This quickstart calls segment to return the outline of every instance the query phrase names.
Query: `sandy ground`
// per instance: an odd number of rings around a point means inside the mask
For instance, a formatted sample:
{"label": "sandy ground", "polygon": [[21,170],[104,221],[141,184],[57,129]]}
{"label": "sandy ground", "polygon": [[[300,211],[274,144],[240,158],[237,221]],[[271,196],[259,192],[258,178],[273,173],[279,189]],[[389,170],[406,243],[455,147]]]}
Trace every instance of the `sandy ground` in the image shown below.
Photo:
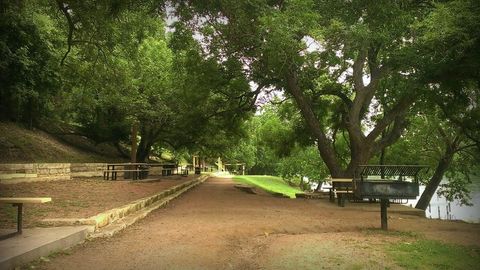
{"label": "sandy ground", "polygon": [[480,225],[427,219],[403,213],[393,205],[389,213],[390,233],[383,233],[377,229],[380,225],[379,204],[348,204],[342,209],[326,200],[306,200],[277,198],[265,195],[248,194],[234,188],[232,180],[221,178],[211,178],[204,183],[173,201],[166,207],[155,211],[146,218],[110,239],[100,239],[85,243],[36,265],[37,269],[219,269],[393,269],[399,268],[385,253],[384,247],[390,243],[412,241],[420,237],[465,245],[480,245]]}
{"label": "sandy ground", "polygon": [[[86,218],[107,210],[124,205],[132,201],[152,195],[189,180],[193,179],[193,175],[188,177],[174,176],[156,178],[160,181],[151,182],[129,181],[106,181],[102,179],[78,179],[66,181],[34,182],[29,183],[7,184],[0,184],[0,197],[52,197],[52,202],[41,204],[29,204],[24,206],[24,227],[31,227],[37,225],[39,220],[47,218]],[[0,228],[15,228],[17,209],[8,204],[0,204]]]}

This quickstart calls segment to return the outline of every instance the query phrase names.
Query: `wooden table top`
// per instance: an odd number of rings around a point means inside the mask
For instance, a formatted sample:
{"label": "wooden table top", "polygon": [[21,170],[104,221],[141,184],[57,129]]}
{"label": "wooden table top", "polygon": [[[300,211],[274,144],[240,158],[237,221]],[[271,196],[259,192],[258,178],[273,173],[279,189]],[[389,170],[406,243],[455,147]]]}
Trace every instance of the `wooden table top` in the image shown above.
{"label": "wooden table top", "polygon": [[351,182],[354,180],[350,178],[333,178],[329,180],[332,182]]}
{"label": "wooden table top", "polygon": [[6,203],[10,204],[17,203],[43,203],[50,202],[52,199],[48,197],[40,197],[36,198],[28,197],[12,197],[10,198],[0,198],[0,203]]}

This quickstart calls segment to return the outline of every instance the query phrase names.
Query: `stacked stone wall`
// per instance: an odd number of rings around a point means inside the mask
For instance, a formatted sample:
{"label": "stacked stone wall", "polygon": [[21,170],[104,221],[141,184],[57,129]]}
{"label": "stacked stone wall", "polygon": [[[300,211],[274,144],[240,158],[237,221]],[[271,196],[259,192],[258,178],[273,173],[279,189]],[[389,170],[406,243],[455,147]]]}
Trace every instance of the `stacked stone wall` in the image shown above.
{"label": "stacked stone wall", "polygon": [[162,175],[162,167],[160,166],[153,166],[149,168],[149,175],[160,176]]}
{"label": "stacked stone wall", "polygon": [[24,182],[43,181],[66,180],[70,180],[71,176],[70,163],[36,163],[32,164],[0,164],[0,183],[13,183]]}
{"label": "stacked stone wall", "polygon": [[71,174],[72,178],[83,178],[88,177],[86,178],[95,177],[103,177],[103,172],[106,168],[106,163],[71,163]]}
{"label": "stacked stone wall", "polygon": [[[98,178],[103,177],[104,170],[106,169],[106,163],[28,163],[24,164],[0,164],[0,183],[14,183],[25,182],[42,181],[65,180],[69,180],[77,178],[89,178],[93,177]],[[149,169],[149,176],[162,176],[162,166],[151,166]],[[117,177],[123,180],[124,172],[118,172]]]}

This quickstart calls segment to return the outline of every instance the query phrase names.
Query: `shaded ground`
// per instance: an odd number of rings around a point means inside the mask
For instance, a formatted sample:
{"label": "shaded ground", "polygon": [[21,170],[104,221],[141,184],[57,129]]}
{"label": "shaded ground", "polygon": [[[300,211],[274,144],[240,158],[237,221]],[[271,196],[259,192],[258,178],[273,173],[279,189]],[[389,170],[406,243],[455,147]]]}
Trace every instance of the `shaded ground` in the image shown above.
{"label": "shaded ground", "polygon": [[400,268],[388,255],[385,249],[392,243],[411,242],[419,238],[436,239],[464,245],[480,245],[480,225],[427,219],[398,212],[392,207],[389,218],[391,233],[379,232],[379,205],[347,204],[345,208],[339,208],[325,200],[298,200],[248,194],[234,188],[231,179],[212,178],[201,185],[178,198],[113,238],[89,242],[51,258],[49,262],[38,263],[35,267],[43,269],[323,269],[396,269]]}
{"label": "shaded ground", "polygon": [[[84,218],[89,217],[110,209],[121,206],[137,199],[149,196],[171,187],[189,180],[193,179],[193,175],[188,177],[176,176],[163,177],[158,181],[152,182],[118,181],[106,181],[99,179],[78,179],[67,181],[33,182],[29,183],[7,184],[0,184],[0,197],[52,197],[52,202],[41,204],[33,204],[25,205],[24,210],[24,227],[29,227],[37,225],[38,221],[47,218]],[[0,204],[0,228],[15,228],[17,209],[8,204]]]}

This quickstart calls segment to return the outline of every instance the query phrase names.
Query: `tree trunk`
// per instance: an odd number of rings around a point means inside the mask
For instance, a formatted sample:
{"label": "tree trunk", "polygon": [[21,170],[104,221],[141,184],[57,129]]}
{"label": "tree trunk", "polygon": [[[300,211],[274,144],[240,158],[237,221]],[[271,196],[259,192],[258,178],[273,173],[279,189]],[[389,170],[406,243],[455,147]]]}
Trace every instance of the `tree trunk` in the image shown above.
{"label": "tree trunk", "polygon": [[137,162],[145,162],[148,160],[152,145],[151,139],[150,141],[147,136],[143,136],[140,141],[139,145],[138,146],[136,158]]}
{"label": "tree trunk", "polygon": [[321,189],[322,183],[324,183],[319,181],[317,186],[314,191],[315,192],[319,192]]}
{"label": "tree trunk", "polygon": [[298,85],[297,77],[295,71],[292,71],[287,74],[286,78],[287,82],[287,90],[291,93],[294,98],[307,125],[312,134],[317,140],[317,144],[320,155],[330,172],[333,177],[342,177],[344,173],[338,161],[337,161],[335,152],[323,130],[309,103]]}
{"label": "tree trunk", "polygon": [[137,148],[137,137],[138,127],[138,123],[134,122],[132,126],[131,133],[131,152],[130,159],[131,157],[131,162],[134,163],[136,162]]}
{"label": "tree trunk", "polygon": [[[380,165],[385,165],[385,159],[386,151],[386,147],[383,147],[380,154]],[[385,179],[385,170],[382,166],[381,173],[381,179]],[[385,131],[386,130],[382,131],[382,140],[385,136]]]}
{"label": "tree trunk", "polygon": [[428,183],[425,189],[415,207],[416,209],[426,210],[429,204],[431,199],[438,187],[445,173],[452,161],[453,157],[455,153],[455,147],[451,145],[448,145],[444,155],[439,161],[435,170],[434,174]]}

